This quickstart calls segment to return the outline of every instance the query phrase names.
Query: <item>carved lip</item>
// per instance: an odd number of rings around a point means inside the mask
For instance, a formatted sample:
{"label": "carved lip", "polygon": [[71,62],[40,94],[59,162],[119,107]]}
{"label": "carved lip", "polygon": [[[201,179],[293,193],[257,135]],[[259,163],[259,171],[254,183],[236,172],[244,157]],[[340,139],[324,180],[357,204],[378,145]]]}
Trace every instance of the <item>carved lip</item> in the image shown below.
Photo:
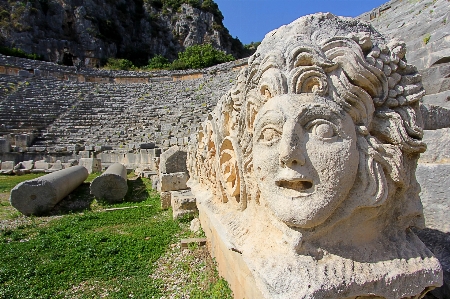
{"label": "carved lip", "polygon": [[293,178],[289,179],[280,179],[275,181],[275,184],[287,195],[293,197],[305,196],[311,194],[314,190],[314,185],[312,181],[306,178]]}

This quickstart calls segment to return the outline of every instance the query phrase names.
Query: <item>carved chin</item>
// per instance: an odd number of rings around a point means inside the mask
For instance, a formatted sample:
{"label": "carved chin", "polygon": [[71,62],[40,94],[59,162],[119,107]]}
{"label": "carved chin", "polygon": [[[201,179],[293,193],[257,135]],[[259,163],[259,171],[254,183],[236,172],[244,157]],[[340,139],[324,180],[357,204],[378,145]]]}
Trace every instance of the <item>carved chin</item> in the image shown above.
{"label": "carved chin", "polygon": [[261,190],[261,202],[265,204],[275,217],[290,227],[311,228],[321,224],[331,215],[341,201],[342,197],[333,196],[333,197],[328,196],[322,191],[320,191],[320,186],[316,186],[311,182],[283,182],[277,182],[277,185],[270,190],[267,187]]}

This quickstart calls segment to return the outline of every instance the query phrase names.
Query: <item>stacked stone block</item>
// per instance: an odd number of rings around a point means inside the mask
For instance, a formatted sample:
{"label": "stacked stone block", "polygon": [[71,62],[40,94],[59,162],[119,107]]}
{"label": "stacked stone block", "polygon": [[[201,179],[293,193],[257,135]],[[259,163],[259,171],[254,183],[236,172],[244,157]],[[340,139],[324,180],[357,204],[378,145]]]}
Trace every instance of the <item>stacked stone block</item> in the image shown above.
{"label": "stacked stone block", "polygon": [[192,215],[198,211],[195,198],[187,186],[187,182],[189,178],[186,165],[187,152],[177,146],[173,146],[166,151],[162,153],[160,157],[159,174],[157,189],[160,193],[162,209],[168,209],[171,205],[173,212],[173,218],[176,219],[180,218],[186,215]]}

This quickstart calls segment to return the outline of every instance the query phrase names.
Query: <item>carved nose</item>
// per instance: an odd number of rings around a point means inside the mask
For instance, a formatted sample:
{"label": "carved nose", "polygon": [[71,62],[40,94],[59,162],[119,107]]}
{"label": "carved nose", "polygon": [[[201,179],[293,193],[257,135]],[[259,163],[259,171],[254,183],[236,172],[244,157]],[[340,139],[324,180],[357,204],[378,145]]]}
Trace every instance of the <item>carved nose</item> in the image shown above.
{"label": "carved nose", "polygon": [[306,160],[304,150],[301,148],[298,135],[294,133],[293,135],[292,133],[285,136],[283,136],[281,142],[279,150],[280,152],[279,160],[282,167],[292,167],[298,165],[304,165]]}
{"label": "carved nose", "polygon": [[305,158],[303,153],[297,148],[290,150],[292,151],[286,154],[280,155],[280,164],[284,167],[290,167],[290,168],[297,165],[304,165],[305,163]]}

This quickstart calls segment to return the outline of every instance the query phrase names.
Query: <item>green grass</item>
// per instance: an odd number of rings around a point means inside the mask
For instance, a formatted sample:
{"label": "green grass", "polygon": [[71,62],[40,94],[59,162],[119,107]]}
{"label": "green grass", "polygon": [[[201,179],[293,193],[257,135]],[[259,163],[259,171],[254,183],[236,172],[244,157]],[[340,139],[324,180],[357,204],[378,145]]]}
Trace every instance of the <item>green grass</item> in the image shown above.
{"label": "green grass", "polygon": [[[165,281],[150,277],[158,271],[167,271],[165,277],[171,276],[170,268],[163,270],[158,268],[157,261],[168,254],[183,251],[174,246],[182,238],[198,236],[189,231],[190,217],[177,221],[172,219],[172,210],[161,211],[159,195],[151,188],[151,180],[138,178],[129,180],[129,189],[124,202],[117,204],[110,204],[99,202],[89,194],[89,183],[85,182],[70,195],[58,204],[46,217],[30,217],[20,225],[5,229],[1,225],[10,218],[1,218],[1,212],[9,207],[5,205],[0,206],[0,299],[30,298],[157,298],[170,295],[165,292]],[[181,288],[188,290],[192,298],[232,298],[231,293],[225,281],[219,277],[205,247],[195,246],[189,249],[193,253],[184,260],[171,262],[178,267],[182,267],[189,278]],[[34,177],[28,175],[19,177],[9,176],[1,181],[3,190],[10,190],[17,182]],[[209,266],[206,270],[196,268],[189,263],[193,256],[197,256],[203,252],[202,257]],[[91,181],[99,174],[91,174],[86,181]],[[109,210],[109,208],[130,207],[127,209]]]}
{"label": "green grass", "polygon": [[27,174],[18,176],[16,175],[0,175],[0,193],[5,192],[10,192],[13,187],[14,187],[21,182],[39,177],[43,175],[45,175],[40,173],[38,174]]}
{"label": "green grass", "polygon": [[82,214],[72,214],[53,220],[44,226],[32,224],[12,230],[1,231],[0,237],[0,298],[75,298],[78,292],[81,298],[95,298],[102,292],[107,292],[110,298],[129,298],[131,293],[134,298],[143,298],[160,297],[158,282],[147,278],[152,271],[152,265],[166,250],[169,244],[175,241],[173,236],[181,230],[178,222],[171,219],[170,213],[160,210],[159,196],[155,194],[138,203],[123,203],[119,206],[133,205],[138,208],[102,212],[96,211],[87,211]]}

